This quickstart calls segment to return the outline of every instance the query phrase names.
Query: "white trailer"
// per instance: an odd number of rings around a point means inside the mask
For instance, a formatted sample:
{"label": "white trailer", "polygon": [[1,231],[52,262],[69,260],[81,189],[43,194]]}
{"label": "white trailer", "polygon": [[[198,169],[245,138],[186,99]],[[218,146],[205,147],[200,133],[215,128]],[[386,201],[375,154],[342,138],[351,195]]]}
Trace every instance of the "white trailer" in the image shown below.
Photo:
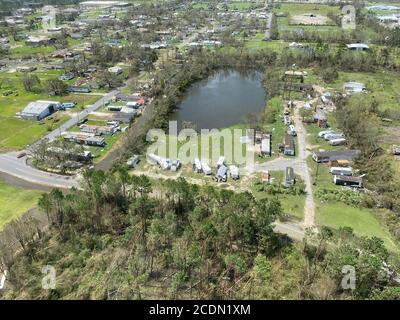
{"label": "white trailer", "polygon": [[206,161],[205,163],[204,159],[202,162],[201,160],[201,165],[202,171],[203,171],[205,175],[211,175],[212,173],[211,169],[207,163]]}
{"label": "white trailer", "polygon": [[324,140],[329,141],[329,140],[333,140],[337,139],[344,138],[344,135],[340,133],[330,133],[332,134],[328,134],[324,135]]}
{"label": "white trailer", "polygon": [[199,159],[197,158],[195,158],[193,164],[193,171],[195,171],[197,173],[201,173],[202,171],[202,165]]}
{"label": "white trailer", "polygon": [[230,175],[233,180],[238,180],[239,178],[239,168],[236,166],[233,165],[229,166]]}
{"label": "white trailer", "polygon": [[296,136],[297,134],[297,133],[294,126],[293,125],[289,125],[289,132],[292,136]]}
{"label": "white trailer", "polygon": [[330,173],[334,175],[339,175],[352,176],[352,168],[348,167],[331,167],[330,169]]}
{"label": "white trailer", "polygon": [[325,138],[323,137],[328,134],[332,134],[336,133],[332,130],[325,130],[327,131],[322,131],[318,133],[318,137],[323,138]]}
{"label": "white trailer", "polygon": [[147,157],[148,161],[154,164],[158,164],[160,163],[161,157],[158,156],[152,153],[148,154]]}
{"label": "white trailer", "polygon": [[160,165],[162,169],[166,170],[170,169],[170,163],[168,159],[161,158],[160,163],[159,161],[159,165]]}
{"label": "white trailer", "polygon": [[345,138],[339,138],[337,139],[329,140],[329,142],[328,143],[333,146],[341,145],[345,144],[346,140]]}
{"label": "white trailer", "polygon": [[218,161],[217,164],[218,169],[220,166],[227,164],[226,163],[225,157],[221,156],[220,156]]}

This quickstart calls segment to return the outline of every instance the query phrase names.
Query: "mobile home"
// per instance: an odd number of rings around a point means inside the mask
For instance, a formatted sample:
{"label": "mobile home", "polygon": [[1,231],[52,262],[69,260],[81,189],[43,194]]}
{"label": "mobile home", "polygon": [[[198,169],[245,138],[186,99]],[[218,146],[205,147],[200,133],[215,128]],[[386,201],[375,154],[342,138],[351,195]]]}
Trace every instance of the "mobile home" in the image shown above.
{"label": "mobile home", "polygon": [[193,171],[197,173],[201,173],[203,171],[202,169],[202,165],[199,159],[197,158],[195,158],[193,164]]}
{"label": "mobile home", "polygon": [[330,173],[334,175],[339,175],[352,176],[352,168],[348,167],[331,167],[330,169]]}
{"label": "mobile home", "polygon": [[202,161],[201,160],[201,165],[202,171],[203,171],[205,175],[211,175],[212,172],[211,169],[207,163],[208,162]]}
{"label": "mobile home", "polygon": [[337,150],[333,151],[314,152],[312,156],[313,160],[319,163],[324,162],[343,160],[351,161],[358,157],[360,155],[360,151],[358,150]]}
{"label": "mobile home", "polygon": [[226,162],[225,157],[221,156],[222,157],[219,157],[217,164],[217,168],[222,167],[220,166],[225,166],[226,164]]}
{"label": "mobile home", "polygon": [[346,139],[344,138],[339,138],[330,140],[329,141],[328,143],[333,146],[342,145],[346,143]]}
{"label": "mobile home", "polygon": [[288,134],[289,132],[292,136],[296,136],[297,134],[297,133],[294,126],[293,125],[289,125],[289,127]]}
{"label": "mobile home", "polygon": [[233,165],[229,166],[230,175],[233,180],[238,180],[239,178],[239,168],[236,166]]}
{"label": "mobile home", "polygon": [[295,148],[294,139],[292,135],[286,134],[284,140],[284,152],[283,150],[284,155],[294,156],[295,154]]}
{"label": "mobile home", "polygon": [[227,180],[227,173],[228,169],[223,163],[218,169],[217,174],[215,178],[217,182],[226,182]]}
{"label": "mobile home", "polygon": [[267,135],[261,140],[261,155],[264,156],[271,156],[271,134]]}
{"label": "mobile home", "polygon": [[336,185],[340,185],[345,186],[357,188],[363,188],[363,179],[362,177],[358,177],[339,175],[334,175],[333,180],[333,181]]}

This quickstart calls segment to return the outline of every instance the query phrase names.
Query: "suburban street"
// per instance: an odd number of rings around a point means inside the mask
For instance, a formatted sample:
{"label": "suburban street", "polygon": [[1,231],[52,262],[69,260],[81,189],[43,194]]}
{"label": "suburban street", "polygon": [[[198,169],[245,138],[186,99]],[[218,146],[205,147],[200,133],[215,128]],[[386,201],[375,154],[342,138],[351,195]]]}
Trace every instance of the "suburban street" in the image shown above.
{"label": "suburban street", "polygon": [[[10,175],[33,184],[36,184],[42,186],[62,188],[67,189],[78,186],[78,182],[76,177],[69,177],[45,172],[32,167],[27,164],[27,158],[25,157],[18,159],[17,156],[22,152],[29,152],[25,150],[20,152],[13,152],[5,154],[0,154],[0,170],[3,174]],[[119,93],[119,90],[113,90],[99,99],[99,100],[76,115],[56,129],[51,132],[42,138],[52,141],[59,137],[64,132],[68,130],[91,113],[97,110],[112,99],[115,95]]]}
{"label": "suburban street", "polygon": [[43,138],[43,139],[47,139],[51,141],[57,138],[61,135],[62,132],[66,131],[77,124],[78,122],[87,117],[90,113],[95,111],[97,110],[111,100],[115,95],[119,93],[119,90],[113,90],[105,95],[93,104],[82,111],[63,124],[58,128],[54,130]]}
{"label": "suburban street", "polygon": [[78,182],[76,178],[54,174],[42,171],[41,171],[26,164],[26,157],[18,159],[17,156],[20,152],[13,152],[15,153],[1,154],[0,157],[0,172],[11,175],[23,180],[27,181],[31,183],[40,185],[60,188],[67,189],[78,186]]}

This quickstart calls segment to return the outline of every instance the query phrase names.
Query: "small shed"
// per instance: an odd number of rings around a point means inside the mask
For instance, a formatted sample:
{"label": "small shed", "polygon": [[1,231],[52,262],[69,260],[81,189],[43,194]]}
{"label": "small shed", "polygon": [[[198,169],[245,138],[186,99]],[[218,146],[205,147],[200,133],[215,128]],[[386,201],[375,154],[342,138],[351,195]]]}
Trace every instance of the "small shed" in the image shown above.
{"label": "small shed", "polygon": [[295,156],[295,146],[294,139],[292,135],[286,133],[284,139],[284,149],[283,151],[284,155]]}

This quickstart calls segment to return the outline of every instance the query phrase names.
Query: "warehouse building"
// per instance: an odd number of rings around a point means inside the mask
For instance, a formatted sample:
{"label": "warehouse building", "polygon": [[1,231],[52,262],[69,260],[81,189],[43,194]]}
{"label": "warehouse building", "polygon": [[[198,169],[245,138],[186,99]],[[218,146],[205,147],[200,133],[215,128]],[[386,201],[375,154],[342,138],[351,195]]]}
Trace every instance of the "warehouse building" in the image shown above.
{"label": "warehouse building", "polygon": [[16,115],[20,115],[23,119],[30,120],[35,120],[39,121],[45,118],[60,109],[60,103],[55,101],[49,101],[39,100],[34,102],[30,102],[23,110],[23,111]]}

